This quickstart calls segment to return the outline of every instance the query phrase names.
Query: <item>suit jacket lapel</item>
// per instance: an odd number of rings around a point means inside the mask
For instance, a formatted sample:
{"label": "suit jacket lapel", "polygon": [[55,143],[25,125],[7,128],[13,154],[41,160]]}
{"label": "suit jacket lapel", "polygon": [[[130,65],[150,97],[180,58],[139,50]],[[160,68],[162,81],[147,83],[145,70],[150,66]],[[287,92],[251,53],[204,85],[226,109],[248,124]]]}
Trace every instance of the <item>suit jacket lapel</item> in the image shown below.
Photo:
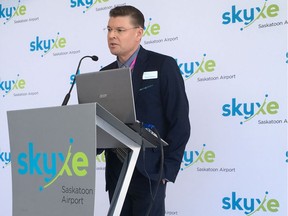
{"label": "suit jacket lapel", "polygon": [[118,64],[116,60],[115,62],[112,63],[111,68],[112,69],[117,69],[118,68]]}
{"label": "suit jacket lapel", "polygon": [[134,94],[134,98],[135,104],[137,99],[137,98],[139,90],[141,86],[142,81],[142,77],[146,67],[147,53],[147,51],[141,46],[139,51],[132,75],[133,90]]}

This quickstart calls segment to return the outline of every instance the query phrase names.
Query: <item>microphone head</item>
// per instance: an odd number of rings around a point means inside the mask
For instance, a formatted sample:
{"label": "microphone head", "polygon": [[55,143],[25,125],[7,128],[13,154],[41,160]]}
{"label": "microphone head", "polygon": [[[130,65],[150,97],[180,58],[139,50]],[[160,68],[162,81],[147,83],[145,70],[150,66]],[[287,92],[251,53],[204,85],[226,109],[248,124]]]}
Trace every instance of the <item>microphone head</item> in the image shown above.
{"label": "microphone head", "polygon": [[92,60],[94,61],[98,61],[99,58],[97,56],[93,55],[92,57],[91,55]]}

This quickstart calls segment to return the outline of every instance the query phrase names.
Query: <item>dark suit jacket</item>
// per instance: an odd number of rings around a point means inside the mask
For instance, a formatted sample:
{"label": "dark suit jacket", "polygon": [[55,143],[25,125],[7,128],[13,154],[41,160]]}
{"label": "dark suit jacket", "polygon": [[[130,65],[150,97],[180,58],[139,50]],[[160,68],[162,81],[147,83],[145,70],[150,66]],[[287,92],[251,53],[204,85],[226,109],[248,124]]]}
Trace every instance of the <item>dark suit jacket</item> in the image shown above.
{"label": "dark suit jacket", "polygon": [[[171,57],[140,48],[132,75],[133,89],[137,120],[144,123],[154,124],[161,136],[170,146],[164,148],[164,166],[163,177],[170,181],[174,182],[179,171],[185,147],[190,135],[190,125],[188,115],[189,110],[187,97],[185,91],[184,82],[179,70],[179,68],[175,60]],[[145,177],[145,168],[152,180],[158,180],[159,174],[159,168],[161,156],[161,152],[159,148],[157,149],[146,149],[145,154],[145,162],[143,158],[143,151],[141,151],[136,167]],[[112,179],[119,174],[122,164],[111,150],[106,150],[106,186],[108,190]],[[157,71],[159,77],[155,79],[147,79],[143,80],[143,73],[149,71]],[[101,69],[104,70],[118,68],[117,61]]]}

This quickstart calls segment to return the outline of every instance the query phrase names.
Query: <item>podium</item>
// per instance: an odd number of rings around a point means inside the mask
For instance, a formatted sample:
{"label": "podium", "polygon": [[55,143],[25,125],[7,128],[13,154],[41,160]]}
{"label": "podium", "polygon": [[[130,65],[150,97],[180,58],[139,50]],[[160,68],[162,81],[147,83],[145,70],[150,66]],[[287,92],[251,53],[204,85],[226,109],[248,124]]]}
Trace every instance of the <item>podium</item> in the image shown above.
{"label": "podium", "polygon": [[96,153],[96,148],[127,148],[131,149],[124,163],[109,210],[107,215],[112,216],[120,214],[141,147],[143,145],[148,148],[156,146],[128,127],[97,103],[34,109],[7,111],[11,154],[12,158],[12,178],[13,216],[52,216],[65,215],[74,216],[83,215],[88,216],[97,215],[97,209],[95,209]]}

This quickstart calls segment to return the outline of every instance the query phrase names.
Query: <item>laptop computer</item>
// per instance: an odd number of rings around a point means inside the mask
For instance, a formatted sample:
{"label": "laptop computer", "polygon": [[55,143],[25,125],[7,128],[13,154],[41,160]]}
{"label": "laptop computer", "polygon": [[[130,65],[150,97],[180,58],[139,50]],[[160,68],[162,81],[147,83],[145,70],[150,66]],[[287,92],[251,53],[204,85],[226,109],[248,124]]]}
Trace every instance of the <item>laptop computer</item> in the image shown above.
{"label": "laptop computer", "polygon": [[103,107],[124,123],[130,124],[136,122],[135,106],[134,105],[133,89],[131,81],[131,73],[129,68],[121,68],[117,69],[103,71],[80,74],[76,76],[76,84],[77,88],[78,100],[79,104],[95,102],[99,103]]}
{"label": "laptop computer", "polygon": [[[125,124],[135,131],[139,133],[146,139],[152,143],[156,144],[160,144],[159,139],[150,129],[144,130],[140,122],[136,118],[136,114],[134,101],[132,81],[131,76],[131,72],[129,68],[118,68],[109,70],[80,74],[76,76],[76,84],[77,88],[78,100],[79,104],[88,103],[92,103],[96,102],[98,103]],[[164,146],[168,144],[163,140],[160,141]]]}

